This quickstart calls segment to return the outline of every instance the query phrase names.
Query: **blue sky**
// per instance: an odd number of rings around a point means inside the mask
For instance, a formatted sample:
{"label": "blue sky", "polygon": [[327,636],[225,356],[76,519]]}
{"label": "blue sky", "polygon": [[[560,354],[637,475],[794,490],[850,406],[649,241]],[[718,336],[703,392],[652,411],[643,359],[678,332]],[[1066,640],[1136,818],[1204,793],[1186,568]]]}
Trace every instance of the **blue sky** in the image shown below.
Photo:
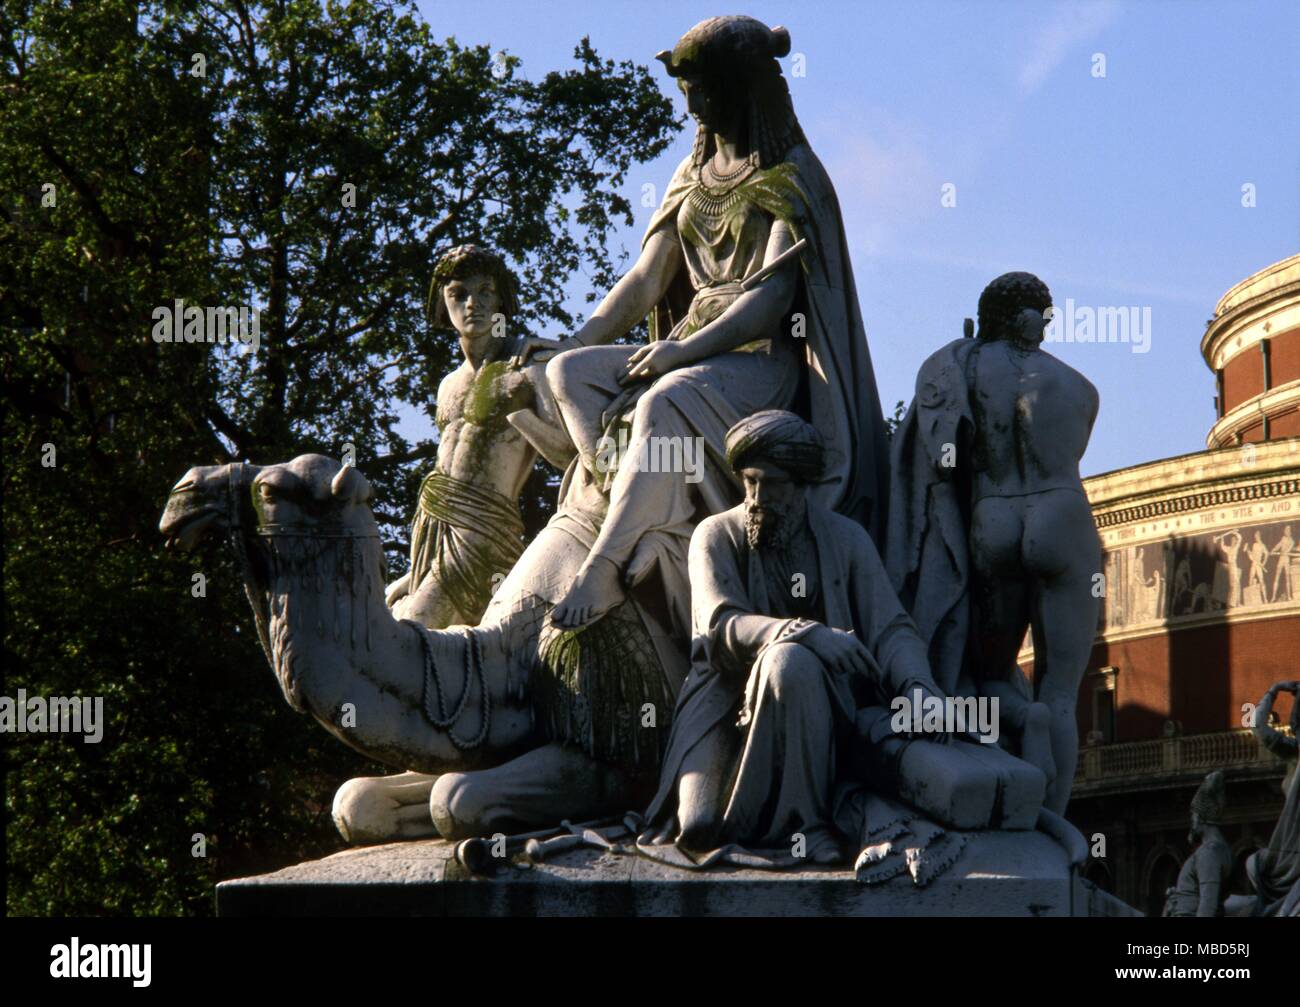
{"label": "blue sky", "polygon": [[[1300,250],[1300,58],[1300,4],[1289,2],[1022,3],[1018,2],[751,2],[744,13],[791,30],[793,54],[784,60],[797,115],[838,191],[882,401],[910,400],[917,367],[930,352],[959,335],[986,282],[1009,269],[1028,269],[1047,281],[1058,305],[1150,309],[1149,350],[1138,354],[1133,343],[1057,343],[1049,348],[1090,378],[1101,393],[1101,412],[1082,470],[1087,475],[1201,449],[1213,420],[1213,377],[1199,356],[1199,341],[1217,300],[1237,279]],[[512,52],[530,77],[570,65],[573,44],[585,33],[603,57],[645,62],[682,109],[680,95],[652,57],[695,23],[726,9],[671,0],[539,3],[477,0],[472,4],[423,1],[419,6],[437,34]],[[634,251],[651,212],[639,205],[643,183],[662,187],[692,140],[689,127],[662,157],[632,171],[626,186],[639,220],[616,240]],[[955,187],[955,206],[941,205],[945,184]],[[1245,184],[1254,185],[1255,207],[1242,206]],[[1105,77],[1093,76],[1097,52],[1105,57]],[[790,76],[797,55],[802,53],[804,76]]]}

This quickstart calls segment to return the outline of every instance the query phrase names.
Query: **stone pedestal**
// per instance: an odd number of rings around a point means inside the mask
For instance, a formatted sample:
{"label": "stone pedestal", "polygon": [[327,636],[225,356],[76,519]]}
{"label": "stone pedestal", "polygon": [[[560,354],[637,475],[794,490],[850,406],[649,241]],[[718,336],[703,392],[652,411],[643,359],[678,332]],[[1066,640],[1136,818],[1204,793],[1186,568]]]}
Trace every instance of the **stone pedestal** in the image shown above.
{"label": "stone pedestal", "polygon": [[926,888],[917,888],[907,876],[874,886],[859,885],[851,871],[802,870],[781,872],[726,868],[691,873],[639,857],[581,848],[556,856],[554,860],[528,869],[505,863],[494,876],[469,876],[453,857],[451,843],[435,840],[357,848],[270,874],[224,882],[216,890],[219,916],[1134,916],[1141,914],[1070,872],[1062,849],[1046,835],[1034,832],[973,833],[960,860]]}

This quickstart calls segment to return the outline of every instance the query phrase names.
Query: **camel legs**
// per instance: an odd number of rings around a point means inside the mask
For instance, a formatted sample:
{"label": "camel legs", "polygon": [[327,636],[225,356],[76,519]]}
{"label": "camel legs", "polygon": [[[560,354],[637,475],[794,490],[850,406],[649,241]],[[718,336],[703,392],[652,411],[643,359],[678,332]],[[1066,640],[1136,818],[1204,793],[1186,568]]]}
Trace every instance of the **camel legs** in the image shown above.
{"label": "camel legs", "polygon": [[552,743],[528,752],[508,762],[489,769],[444,774],[432,785],[427,812],[441,837],[454,840],[497,833],[517,833],[555,825],[562,820],[578,821],[623,812],[640,804],[644,798],[630,774],[599,763],[574,748]]}
{"label": "camel legs", "polygon": [[437,833],[429,813],[429,794],[438,776],[409,771],[384,777],[360,777],[349,780],[337,791],[333,804],[333,819],[342,837],[351,844],[379,843],[400,840],[437,837]]}
{"label": "camel legs", "polygon": [[566,818],[576,821],[625,810],[637,804],[632,782],[622,772],[600,765],[576,750],[552,744],[534,750],[492,769],[437,775],[409,771],[388,776],[355,778],[346,782],[335,794],[332,816],[342,837],[354,846],[442,836],[455,839],[498,832],[516,832],[551,826]]}

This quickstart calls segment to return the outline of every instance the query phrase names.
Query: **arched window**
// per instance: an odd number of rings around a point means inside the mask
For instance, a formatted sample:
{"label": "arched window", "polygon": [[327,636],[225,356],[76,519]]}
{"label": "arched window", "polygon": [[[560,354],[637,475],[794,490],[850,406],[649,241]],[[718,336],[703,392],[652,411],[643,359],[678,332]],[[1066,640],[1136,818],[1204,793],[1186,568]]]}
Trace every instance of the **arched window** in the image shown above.
{"label": "arched window", "polygon": [[1101,859],[1091,858],[1084,872],[1084,878],[1092,883],[1101,890],[1114,895],[1114,879],[1112,869],[1107,861]]}
{"label": "arched window", "polygon": [[1146,905],[1144,909],[1148,916],[1160,916],[1164,907],[1167,889],[1174,886],[1177,880],[1181,865],[1179,858],[1169,849],[1156,857],[1148,871],[1147,881],[1144,887]]}

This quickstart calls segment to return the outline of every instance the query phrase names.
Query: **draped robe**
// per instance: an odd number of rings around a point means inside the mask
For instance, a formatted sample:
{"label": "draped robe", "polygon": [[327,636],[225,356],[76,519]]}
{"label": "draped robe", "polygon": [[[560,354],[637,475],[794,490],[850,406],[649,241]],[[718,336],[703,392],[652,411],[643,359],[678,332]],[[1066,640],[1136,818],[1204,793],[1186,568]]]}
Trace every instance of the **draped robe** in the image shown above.
{"label": "draped robe", "polygon": [[[744,748],[731,785],[723,835],[733,842],[763,848],[789,840],[789,830],[828,826],[831,818],[829,799],[817,810],[822,821],[798,821],[810,809],[806,794],[797,793],[797,780],[835,778],[841,744],[853,727],[854,711],[862,705],[885,705],[911,681],[931,682],[924,645],[894,592],[871,538],[857,522],[832,512],[810,499],[807,514],[815,549],[825,625],[855,633],[874,659],[876,675],[872,686],[821,666],[820,684],[830,701],[834,723],[807,725],[781,716],[780,700],[764,687],[764,660],[776,647],[801,641],[820,624],[809,619],[774,616],[760,551],[748,545],[743,504],[701,522],[692,538],[690,554],[693,629],[691,669],[682,688],[660,778],[660,787],[645,816],[653,823],[675,814],[680,770],[685,758],[710,730],[721,724],[744,735]],[[780,765],[769,758],[773,730],[782,732]],[[791,737],[790,730],[817,736]]]}

